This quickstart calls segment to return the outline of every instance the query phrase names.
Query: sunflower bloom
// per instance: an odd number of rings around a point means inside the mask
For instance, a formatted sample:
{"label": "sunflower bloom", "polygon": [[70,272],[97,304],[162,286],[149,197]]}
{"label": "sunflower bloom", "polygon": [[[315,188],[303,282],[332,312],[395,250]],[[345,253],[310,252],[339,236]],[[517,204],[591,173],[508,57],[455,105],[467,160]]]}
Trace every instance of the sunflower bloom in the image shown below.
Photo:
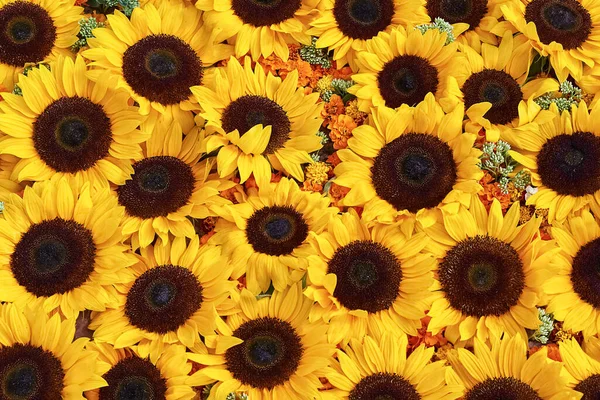
{"label": "sunflower bloom", "polygon": [[376,338],[380,332],[390,331],[416,335],[428,304],[429,288],[433,283],[432,271],[435,267],[435,257],[423,251],[429,241],[424,233],[412,233],[412,224],[368,224],[359,218],[353,209],[348,213],[334,217],[322,234],[311,233],[310,240],[319,255],[309,256],[308,280],[309,284],[304,294],[316,302],[310,312],[311,321],[323,320],[328,326],[328,338],[331,343],[346,343],[352,338],[360,339],[368,333]]}
{"label": "sunflower bloom", "polygon": [[28,307],[23,313],[14,304],[2,304],[0,309],[0,378],[3,383],[1,393],[3,398],[12,399],[54,399],[77,400],[82,399],[83,392],[106,386],[106,382],[101,376],[101,365],[94,353],[83,348],[88,341],[87,337],[75,339],[75,318],[68,318],[61,321],[60,313],[49,317],[41,308],[34,311]]}
{"label": "sunflower bloom", "polygon": [[147,348],[153,359],[157,359],[169,343],[180,343],[191,349],[201,340],[199,334],[204,336],[214,334],[218,312],[222,313],[231,308],[229,293],[235,289],[237,282],[228,280],[232,268],[227,265],[227,259],[220,254],[220,247],[204,245],[200,247],[199,236],[194,236],[187,246],[184,237],[174,238],[164,245],[159,238],[156,245],[141,249],[138,263],[131,267],[132,275],[129,281],[117,286],[120,293],[118,308],[93,314],[90,329],[94,330],[94,339],[98,342],[108,342],[114,344],[117,349],[127,348],[137,344],[141,348]]}
{"label": "sunflower bloom", "polygon": [[226,177],[238,170],[240,175],[240,183],[245,182],[253,173],[259,187],[266,187],[271,178],[271,168],[290,174],[297,180],[304,181],[304,176],[301,164],[313,162],[309,154],[322,148],[321,139],[316,134],[323,121],[320,117],[322,106],[318,104],[319,94],[313,93],[305,96],[303,88],[298,88],[298,70],[291,71],[283,80],[265,72],[259,64],[252,70],[250,59],[246,57],[243,68],[236,59],[231,58],[226,67],[219,69],[216,73],[216,87],[196,86],[191,89],[198,102],[202,105],[204,112],[200,114],[207,121],[206,128],[208,133],[215,133],[207,137],[207,152],[211,152],[220,148],[217,157],[218,172],[221,177]]}
{"label": "sunflower bloom", "polygon": [[56,177],[50,181],[37,183],[25,189],[23,198],[13,194],[6,203],[0,224],[2,233],[0,237],[0,281],[3,289],[0,293],[0,301],[14,302],[21,307],[27,305],[49,312],[59,309],[64,316],[70,317],[85,309],[101,311],[116,302],[115,285],[126,281],[130,273],[127,268],[135,263],[135,257],[127,252],[128,246],[122,245],[121,227],[124,211],[109,190],[91,190],[88,183],[79,189],[65,178]]}
{"label": "sunflower bloom", "polygon": [[435,223],[437,207],[454,214],[460,205],[469,206],[472,193],[477,193],[481,188],[478,182],[484,174],[478,166],[480,151],[472,147],[477,136],[472,133],[463,133],[462,125],[464,109],[461,103],[451,112],[446,114],[430,93],[425,100],[415,108],[403,107],[397,111],[387,108],[373,109],[369,123],[356,128],[348,142],[349,148],[336,152],[342,161],[335,169],[337,184],[351,189],[341,203],[346,206],[364,206],[363,217],[367,220],[375,220],[386,223],[394,222],[397,218],[418,220],[421,225],[428,226]]}
{"label": "sunflower bloom", "polygon": [[100,372],[108,384],[101,388],[92,390],[92,388],[85,392],[85,398],[89,400],[132,398],[130,396],[149,396],[146,398],[172,400],[193,400],[197,393],[187,383],[192,366],[189,362],[185,347],[180,345],[171,345],[165,348],[156,359],[149,358],[143,346],[124,349],[117,349],[106,343],[91,342],[85,347],[97,357]]}
{"label": "sunflower bloom", "polygon": [[443,221],[425,230],[432,240],[429,247],[438,256],[437,280],[432,298],[432,305],[428,314],[431,318],[428,328],[434,335],[445,327],[445,335],[451,342],[466,341],[475,336],[485,341],[488,337],[500,338],[503,333],[513,335],[519,333],[526,337],[525,328],[536,330],[539,324],[537,304],[540,300],[542,283],[555,271],[548,264],[559,250],[552,241],[542,241],[537,235],[541,220],[537,217],[518,227],[520,207],[518,202],[514,203],[503,217],[500,202],[494,200],[488,213],[479,199],[474,198],[469,210],[463,209],[456,214],[443,216]]}
{"label": "sunflower bloom", "polygon": [[89,181],[94,186],[109,187],[109,183],[122,184],[133,171],[129,159],[141,157],[140,143],[150,136],[138,129],[144,118],[139,115],[138,108],[127,104],[131,97],[123,90],[112,90],[105,78],[93,83],[86,77],[88,72],[84,59],[79,56],[75,59],[59,56],[56,62],[51,63],[50,70],[45,66],[32,69],[27,76],[21,75],[19,80],[22,96],[4,92],[0,104],[0,131],[5,134],[0,138],[0,154],[15,156],[15,161],[11,163],[11,179],[15,181],[45,181],[56,175],[72,176],[79,185]]}
{"label": "sunflower bloom", "polygon": [[248,289],[255,294],[267,291],[272,281],[275,289],[282,291],[290,284],[301,279],[308,265],[307,256],[314,253],[308,239],[310,232],[320,233],[338,209],[334,207],[329,207],[329,199],[318,194],[301,190],[295,181],[284,178],[276,183],[271,183],[268,188],[249,190],[248,196],[243,203],[221,207],[215,210],[222,218],[215,227],[215,233],[208,242],[222,246],[224,254],[228,255],[234,270],[232,275],[235,280],[245,274]]}
{"label": "sunflower bloom", "polygon": [[321,385],[318,372],[327,367],[335,351],[335,347],[327,342],[325,331],[327,327],[308,323],[308,315],[312,302],[302,294],[302,283],[297,283],[283,291],[275,291],[271,297],[258,299],[246,289],[241,292],[240,306],[243,312],[229,316],[226,323],[219,326],[220,335],[205,338],[210,354],[205,351],[189,355],[191,360],[207,366],[194,374],[191,379],[195,385],[205,385],[216,382],[210,391],[209,400],[224,399],[228,393],[239,391],[248,393],[248,398],[257,400],[298,399],[311,399],[320,398],[319,389]]}
{"label": "sunflower bloom", "polygon": [[398,338],[384,333],[379,342],[367,335],[362,342],[357,339],[352,339],[351,344],[342,350],[337,350],[337,360],[327,372],[325,376],[335,389],[322,392],[324,400],[331,400],[343,398],[360,399],[392,398],[397,399],[438,399],[451,400],[461,398],[465,390],[458,377],[444,361],[431,362],[435,349],[431,347],[419,346],[407,357],[408,338],[404,335]]}
{"label": "sunflower bloom", "polygon": [[0,42],[0,82],[2,86],[11,90],[16,82],[18,76],[26,66],[53,61],[59,56],[72,56],[70,48],[78,39],[77,35],[80,29],[78,22],[83,16],[83,8],[75,5],[72,0],[0,0],[0,25],[4,31]]}

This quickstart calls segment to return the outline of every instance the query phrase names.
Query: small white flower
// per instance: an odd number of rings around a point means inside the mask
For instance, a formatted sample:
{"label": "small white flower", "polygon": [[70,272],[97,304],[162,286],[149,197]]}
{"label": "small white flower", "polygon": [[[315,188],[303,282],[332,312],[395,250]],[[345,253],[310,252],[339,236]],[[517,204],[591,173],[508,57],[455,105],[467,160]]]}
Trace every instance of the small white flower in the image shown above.
{"label": "small white flower", "polygon": [[530,185],[529,184],[526,188],[525,199],[526,200],[533,195],[538,192],[538,188]]}

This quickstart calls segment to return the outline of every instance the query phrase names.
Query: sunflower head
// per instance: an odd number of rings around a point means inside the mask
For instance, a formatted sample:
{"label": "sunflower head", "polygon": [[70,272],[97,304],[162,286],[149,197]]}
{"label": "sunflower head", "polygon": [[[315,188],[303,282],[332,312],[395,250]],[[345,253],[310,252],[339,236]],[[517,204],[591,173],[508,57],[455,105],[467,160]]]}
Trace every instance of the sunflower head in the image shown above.
{"label": "sunflower head", "polygon": [[350,149],[338,151],[342,163],[336,167],[336,184],[348,187],[350,191],[343,201],[346,206],[364,206],[365,218],[391,222],[396,216],[415,216],[423,225],[431,224],[435,219],[435,208],[455,208],[458,203],[469,205],[470,194],[479,190],[478,181],[483,174],[478,167],[478,151],[472,148],[476,134],[463,133],[462,124],[464,110],[461,103],[451,112],[446,114],[430,93],[425,101],[415,108],[403,107],[396,112],[388,108],[374,109],[369,123],[356,128],[348,142]]}
{"label": "sunflower head", "polygon": [[25,66],[54,60],[60,54],[68,54],[70,46],[76,42],[79,29],[78,21],[82,16],[83,8],[75,6],[73,2],[66,0],[51,1],[47,0],[34,1],[26,0],[7,0],[0,5],[0,26],[2,30],[0,34],[0,83],[6,88],[13,88],[18,73],[22,72]]}
{"label": "sunflower head", "polygon": [[[322,386],[319,380],[317,371],[327,365],[335,350],[334,345],[326,343],[325,326],[308,323],[308,314],[312,301],[302,295],[302,283],[297,283],[281,292],[276,290],[270,297],[258,299],[246,289],[241,292],[241,312],[228,317],[226,324],[220,324],[219,329],[221,335],[207,342],[210,353],[189,355],[191,360],[211,367],[197,371],[189,380],[198,384],[216,383],[211,389],[211,395],[217,398],[231,391],[245,391],[250,398],[260,398],[286,392],[291,398],[306,396],[313,398],[319,395],[318,389]],[[303,381],[301,387],[296,384]]]}
{"label": "sunflower head", "polygon": [[439,264],[436,275],[438,284],[429,313],[430,318],[429,329],[436,334],[441,328],[446,327],[446,336],[450,341],[467,340],[476,335],[484,341],[487,337],[500,337],[504,331],[510,334],[525,333],[524,328],[535,329],[539,325],[537,305],[543,280],[549,277],[554,269],[548,262],[559,250],[553,242],[546,242],[533,238],[537,233],[541,221],[535,217],[523,225],[517,226],[520,213],[518,203],[514,203],[504,217],[499,202],[495,199],[488,213],[479,199],[474,199],[469,210],[462,209],[455,215],[443,215],[443,225],[425,229],[433,238],[429,249],[438,254]]}
{"label": "sunflower head", "polygon": [[2,267],[0,274],[10,289],[3,292],[1,300],[38,306],[48,312],[59,308],[64,315],[70,316],[84,309],[102,311],[116,302],[111,286],[122,283],[128,274],[126,268],[135,263],[135,257],[127,252],[127,247],[120,244],[123,209],[117,205],[109,190],[91,190],[87,183],[82,187],[64,178],[56,177],[49,181],[35,184],[26,188],[22,198],[12,194],[5,206],[4,219],[0,221],[5,230],[11,233],[3,237]]}
{"label": "sunflower head", "polygon": [[58,313],[49,318],[44,310],[39,309],[35,311],[28,307],[22,310],[14,304],[5,304],[0,307],[0,320],[6,329],[0,340],[0,397],[7,399],[28,399],[81,397],[84,390],[95,389],[107,383],[101,376],[101,364],[97,361],[92,352],[84,348],[87,338],[74,339],[75,329],[75,318],[68,318],[62,321]]}
{"label": "sunflower head", "polygon": [[258,63],[252,70],[250,57],[246,57],[242,66],[237,59],[231,58],[226,67],[220,68],[216,71],[218,87],[197,86],[192,88],[195,97],[204,109],[202,116],[206,121],[206,128],[209,135],[206,140],[207,153],[218,149],[217,162],[218,172],[221,177],[229,176],[238,170],[241,184],[253,174],[259,187],[266,188],[271,179],[271,168],[285,172],[301,182],[305,179],[301,164],[312,162],[309,154],[323,147],[317,133],[322,122],[320,114],[322,105],[318,104],[319,93],[305,95],[303,90],[298,87],[298,72],[294,70],[282,79],[265,72]]}
{"label": "sunflower head", "polygon": [[[122,184],[131,172],[130,159],[142,156],[139,144],[150,136],[138,129],[144,118],[139,115],[137,107],[128,105],[130,98],[125,90],[109,88],[107,82],[94,83],[87,78],[88,69],[82,56],[75,59],[59,56],[56,62],[51,63],[49,68],[42,65],[19,77],[19,84],[22,88],[22,96],[8,93],[3,94],[6,106],[0,118],[0,128],[4,134],[2,153],[12,155],[18,158],[12,167],[11,178],[17,181],[41,181],[49,179],[55,174],[72,176],[81,181],[89,181],[92,185],[108,188],[109,183]],[[8,146],[11,141],[15,146]]]}

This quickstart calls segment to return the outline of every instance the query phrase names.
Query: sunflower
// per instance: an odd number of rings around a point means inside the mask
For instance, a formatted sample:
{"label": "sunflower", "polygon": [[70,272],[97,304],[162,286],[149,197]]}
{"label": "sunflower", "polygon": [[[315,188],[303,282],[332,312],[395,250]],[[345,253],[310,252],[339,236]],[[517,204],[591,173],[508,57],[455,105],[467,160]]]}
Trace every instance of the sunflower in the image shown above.
{"label": "sunflower", "polygon": [[212,31],[203,25],[201,13],[192,5],[180,0],[164,0],[157,5],[149,4],[142,8],[135,8],[131,16],[131,21],[119,11],[107,16],[110,28],[94,29],[95,38],[89,39],[88,43],[91,48],[81,53],[87,58],[92,60],[97,69],[90,73],[90,77],[97,81],[104,79],[103,70],[108,70],[112,86],[125,87],[140,106],[140,112],[146,115],[152,111],[156,115],[162,114],[166,117],[172,117],[183,125],[186,131],[193,126],[193,114],[188,110],[197,110],[198,106],[191,95],[190,87],[203,84],[210,79],[205,68],[227,58],[232,54],[231,47],[217,42],[216,30]]}
{"label": "sunflower", "polygon": [[493,338],[490,346],[476,338],[474,345],[474,352],[461,348],[457,350],[457,354],[451,353],[449,358],[452,366],[464,383],[467,389],[464,400],[478,400],[487,399],[552,400],[579,399],[581,395],[567,387],[567,380],[563,374],[563,368],[561,364],[548,358],[546,346],[527,358],[528,350],[528,343],[520,334],[512,337],[505,336],[502,340]]}
{"label": "sunflower", "polygon": [[389,32],[395,27],[402,25],[425,23],[429,22],[422,0],[324,0],[321,5],[323,9],[319,17],[311,22],[311,28],[306,33],[318,37],[315,47],[320,48],[328,47],[333,53],[333,59],[337,61],[339,65],[344,65],[349,62],[355,71],[355,62],[358,52],[366,50],[366,43],[383,31]]}
{"label": "sunflower", "polygon": [[530,132],[526,135],[513,135],[509,142],[514,148],[509,153],[511,157],[530,171],[533,185],[540,189],[527,200],[527,204],[549,210],[548,219],[551,223],[555,220],[561,221],[574,212],[588,205],[598,216],[600,211],[600,165],[597,161],[600,157],[600,104],[596,103],[589,112],[587,106],[583,101],[577,106],[573,106],[572,110],[559,113],[556,105],[552,104],[550,109],[556,116],[549,122]]}
{"label": "sunflower", "polygon": [[97,356],[100,372],[108,384],[101,388],[85,392],[86,399],[91,400],[116,399],[143,399],[190,400],[196,398],[196,393],[187,383],[192,366],[188,361],[185,347],[180,345],[168,345],[155,359],[149,358],[142,347],[136,347],[124,349],[117,349],[106,343],[89,342],[86,348]]}
{"label": "sunflower", "polygon": [[222,313],[231,307],[228,300],[229,293],[236,288],[237,282],[228,280],[232,270],[218,247],[205,245],[200,247],[199,236],[194,236],[187,246],[185,237],[175,238],[163,244],[159,238],[156,245],[142,248],[138,263],[131,268],[133,274],[129,281],[116,287],[121,295],[117,308],[93,314],[89,329],[94,330],[94,341],[114,344],[116,348],[124,348],[139,344],[140,348],[147,348],[155,360],[167,344],[180,343],[191,349],[200,339],[199,334],[205,336],[214,334],[218,312]]}
{"label": "sunflower", "polygon": [[456,98],[464,101],[468,119],[465,130],[469,132],[477,133],[484,127],[487,140],[494,142],[508,134],[527,135],[530,130],[535,130],[538,126],[551,120],[554,114],[548,110],[543,110],[532,100],[547,92],[558,91],[559,85],[555,79],[545,78],[534,78],[525,83],[529,69],[528,54],[530,46],[522,34],[513,38],[512,32],[506,32],[498,46],[482,43],[480,54],[468,46],[463,47],[463,51],[466,55],[470,65],[470,74]]}
{"label": "sunflower", "polygon": [[503,217],[500,202],[495,198],[488,213],[478,197],[472,200],[470,210],[462,209],[455,215],[444,215],[443,221],[425,230],[432,240],[429,247],[437,256],[439,261],[431,307],[428,314],[431,318],[428,328],[433,334],[437,334],[442,328],[446,328],[445,335],[452,342],[468,340],[475,336],[483,340],[489,337],[500,337],[503,332],[513,335],[520,332],[526,338],[525,329],[537,329],[539,323],[537,307],[542,284],[554,271],[547,265],[559,250],[552,241],[544,241],[537,237],[533,239],[538,232],[541,220],[535,217],[519,227],[520,207],[516,201]]}
{"label": "sunflower", "polygon": [[557,320],[563,321],[564,328],[577,332],[582,331],[587,336],[596,335],[600,330],[600,278],[596,272],[595,266],[600,255],[600,226],[592,214],[585,209],[580,215],[569,218],[564,224],[556,224],[551,229],[551,235],[558,243],[562,251],[552,262],[558,269],[555,275],[543,284],[544,291],[548,296],[548,312],[552,312]]}
{"label": "sunflower", "polygon": [[450,367],[445,365],[445,361],[430,362],[434,354],[434,347],[427,348],[422,344],[407,357],[408,338],[404,335],[397,337],[384,333],[381,339],[377,341],[367,335],[362,342],[355,338],[351,342],[344,350],[337,350],[337,359],[325,376],[335,389],[322,392],[325,400],[346,398],[354,400],[393,399],[413,400],[424,399],[440,399],[449,400],[461,398],[465,389]]}
{"label": "sunflower", "polygon": [[186,236],[190,238],[195,235],[194,225],[188,217],[202,219],[212,214],[208,207],[213,204],[220,205],[230,202],[219,196],[219,191],[229,188],[233,183],[216,179],[210,174],[212,165],[211,160],[199,161],[204,154],[202,143],[202,133],[195,129],[184,135],[178,121],[159,121],[155,126],[152,134],[145,144],[142,158],[133,164],[133,173],[125,183],[116,190],[119,204],[125,207],[125,221],[123,225],[123,234],[132,237],[133,248],[145,247],[151,244],[157,234],[166,245],[169,232],[177,237]]}
{"label": "sunflower", "polygon": [[446,34],[434,29],[422,33],[418,30],[399,26],[388,32],[381,32],[365,44],[365,49],[357,54],[358,73],[351,77],[357,83],[347,90],[357,96],[359,110],[369,112],[372,107],[382,107],[397,108],[403,105],[413,106],[424,100],[427,94],[432,92],[438,100],[446,96],[449,79],[455,79],[459,85],[463,84],[468,75],[468,64],[463,54],[458,51],[458,43],[454,42],[446,45]]}
{"label": "sunflower", "polygon": [[80,28],[78,22],[83,16],[83,8],[74,5],[74,1],[70,0],[0,0],[0,29],[2,33],[0,37],[0,83],[5,89],[12,90],[18,75],[28,65],[48,62],[56,59],[58,55],[72,56],[70,48],[78,39],[77,35]]}
{"label": "sunflower", "polygon": [[435,257],[422,251],[429,241],[424,233],[413,234],[412,224],[368,224],[360,219],[352,208],[348,213],[333,217],[322,234],[311,233],[310,240],[319,255],[309,256],[308,278],[309,284],[304,293],[315,302],[310,315],[311,321],[321,320],[329,326],[328,338],[331,343],[346,343],[352,338],[362,338],[368,333],[376,338],[379,332],[392,331],[401,331],[415,336],[428,306],[429,288],[433,283],[432,271],[435,267]]}
{"label": "sunflower", "polygon": [[21,307],[27,305],[50,312],[59,309],[67,318],[85,309],[101,311],[115,303],[117,295],[112,285],[127,281],[129,274],[128,268],[136,262],[135,257],[127,252],[128,247],[122,244],[121,225],[123,218],[123,208],[118,206],[116,200],[109,190],[91,190],[89,184],[79,187],[58,176],[50,180],[26,187],[22,198],[12,193],[6,203],[0,224],[0,286],[0,301],[14,302]]}
{"label": "sunflower", "polygon": [[138,112],[138,108],[128,105],[129,96],[126,91],[110,89],[105,78],[95,83],[86,78],[87,69],[84,59],[78,56],[74,62],[71,58],[59,56],[56,62],[51,64],[51,71],[45,66],[31,69],[27,76],[21,75],[19,81],[23,96],[10,93],[2,93],[3,100],[0,104],[0,130],[6,135],[0,139],[0,153],[15,156],[15,161],[11,167],[11,179],[18,181],[44,181],[55,175],[73,176],[79,185],[87,182],[108,188],[110,183],[123,184],[132,171],[129,159],[142,156],[139,143],[150,137],[138,129],[143,119]]}
{"label": "sunflower", "polygon": [[249,399],[257,400],[298,399],[311,399],[320,398],[318,390],[321,386],[318,373],[329,365],[330,360],[335,351],[335,347],[327,342],[324,325],[308,324],[308,316],[312,301],[303,295],[300,282],[282,291],[274,291],[270,297],[264,297],[259,300],[248,290],[242,289],[240,304],[242,312],[228,317],[226,324],[220,323],[218,336],[206,337],[206,343],[211,353],[193,353],[188,356],[191,360],[207,366],[194,374],[191,379],[194,385],[205,385],[217,382],[210,390],[209,400],[223,399],[231,392],[242,391],[247,393]]}
{"label": "sunflower", "polygon": [[259,187],[265,187],[271,179],[271,168],[284,171],[300,181],[305,180],[301,164],[313,162],[308,153],[321,149],[321,138],[316,135],[322,123],[318,92],[305,96],[303,88],[298,88],[298,71],[294,70],[288,74],[284,80],[264,71],[258,62],[253,71],[250,59],[246,57],[243,68],[235,58],[231,58],[226,67],[217,69],[216,87],[196,86],[191,89],[204,111],[200,115],[206,119],[206,128],[208,133],[216,133],[207,137],[207,152],[211,152],[220,148],[217,157],[217,164],[219,175],[225,177],[238,170],[241,184],[253,173]]}
{"label": "sunflower", "polygon": [[600,362],[584,352],[575,338],[559,342],[560,354],[566,370],[569,372],[574,379],[571,386],[577,391],[583,393],[583,399],[595,399],[600,393]]}
{"label": "sunflower", "polygon": [[472,147],[476,139],[476,134],[463,132],[462,125],[464,110],[461,102],[451,113],[445,114],[440,105],[436,103],[432,94],[428,94],[425,100],[415,108],[401,107],[397,112],[388,108],[374,109],[368,123],[353,130],[353,138],[348,139],[349,148],[337,152],[342,162],[335,168],[336,184],[351,189],[343,200],[342,205],[364,207],[363,217],[367,220],[376,220],[387,223],[393,222],[398,216],[417,219],[423,226],[434,224],[436,216],[435,208],[440,207],[449,212],[456,212],[460,203],[468,206],[472,194],[482,189],[478,182],[483,174],[478,166],[480,151]]}
{"label": "sunflower", "polygon": [[506,22],[499,24],[491,30],[495,33],[502,35],[507,30],[521,33],[526,36],[534,50],[542,56],[548,57],[551,64],[559,80],[564,82],[570,74],[574,79],[578,80],[582,77],[584,65],[593,66],[600,62],[599,50],[600,46],[600,4],[595,0],[510,0],[501,7]]}
{"label": "sunflower", "polygon": [[314,253],[308,240],[309,232],[320,233],[333,215],[339,211],[336,207],[329,207],[330,200],[317,193],[301,190],[295,181],[284,178],[279,182],[269,184],[268,188],[249,190],[246,202],[234,205],[227,205],[215,210],[222,219],[217,222],[214,235],[210,238],[208,243],[220,245],[228,256],[233,267],[233,278],[237,279],[245,273],[247,286],[250,291],[256,294],[267,291],[272,281],[274,288],[281,291],[292,282],[299,281],[306,271],[307,263],[306,257]]}
{"label": "sunflower", "polygon": [[320,0],[294,0],[290,1],[270,0],[199,0],[194,3],[199,9],[204,11],[202,18],[217,33],[220,40],[226,40],[235,44],[235,55],[238,59],[249,53],[255,61],[262,57],[266,58],[274,54],[284,61],[289,61],[289,51],[288,44],[300,42],[307,45],[311,43],[311,37],[306,31],[310,22],[316,15]]}
{"label": "sunflower", "polygon": [[432,20],[439,18],[453,25],[453,32],[458,42],[466,46],[472,47],[474,50],[479,51],[482,43],[487,43],[493,45],[497,45],[498,37],[489,31],[498,23],[502,16],[501,6],[507,0],[463,0],[459,1],[447,0],[426,0],[426,7],[427,13]]}
{"label": "sunflower", "polygon": [[4,399],[54,399],[77,400],[81,399],[84,391],[97,389],[108,384],[101,376],[101,367],[94,353],[83,348],[89,340],[85,338],[75,339],[75,319],[68,318],[63,321],[58,313],[50,317],[41,309],[27,308],[23,313],[14,304],[2,304],[0,308],[0,397]]}

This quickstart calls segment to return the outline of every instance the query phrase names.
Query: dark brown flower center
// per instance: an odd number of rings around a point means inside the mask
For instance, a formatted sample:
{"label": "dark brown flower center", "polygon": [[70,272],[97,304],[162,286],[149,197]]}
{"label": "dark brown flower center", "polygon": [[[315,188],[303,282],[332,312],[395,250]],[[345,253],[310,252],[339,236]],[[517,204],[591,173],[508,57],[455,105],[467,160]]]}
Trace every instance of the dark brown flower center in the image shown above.
{"label": "dark brown flower center", "polygon": [[295,13],[300,9],[302,4],[301,0],[232,0],[231,4],[234,14],[238,16],[245,24],[249,24],[257,27],[268,26],[281,23],[288,19],[293,18]]}
{"label": "dark brown flower center", "polygon": [[185,42],[176,36],[163,34],[158,34],[145,37],[127,49],[123,56],[123,75],[126,81],[136,94],[147,99],[164,105],[175,104],[188,99],[191,94],[190,87],[202,84],[202,62],[194,50]]}
{"label": "dark brown flower center", "polygon": [[130,180],[126,181],[125,185],[119,187],[117,191],[120,204],[124,206],[129,215],[145,219],[168,215],[186,205],[192,194],[195,187],[195,177],[190,166],[178,158],[169,156],[156,156],[140,160],[133,165],[134,173]]}
{"label": "dark brown flower center", "polygon": [[579,1],[573,0],[533,0],[526,6],[525,18],[527,22],[534,22],[536,26],[538,35],[541,42],[547,44],[554,42],[560,43],[565,50],[574,49],[581,46],[588,38],[591,33],[592,23],[592,18],[589,12],[583,7]]}
{"label": "dark brown flower center", "polygon": [[366,40],[375,37],[380,32],[385,31],[387,27],[391,24],[394,13],[394,4],[392,0],[336,0],[333,12],[339,28],[345,35],[354,39],[361,39]]}
{"label": "dark brown flower center", "polygon": [[419,209],[436,207],[452,189],[457,178],[456,165],[454,161],[452,151],[448,145],[433,135],[414,133],[408,133],[401,136],[384,146],[375,159],[371,169],[372,183],[378,196],[392,205],[398,210],[406,210],[416,213]]}
{"label": "dark brown flower center", "polygon": [[231,132],[237,129],[241,137],[255,126],[261,124],[265,127],[270,125],[272,130],[270,140],[262,154],[271,154],[275,151],[283,147],[289,136],[291,129],[291,123],[284,109],[274,101],[264,96],[250,95],[245,95],[230,103],[224,111],[222,117],[222,125],[225,132]]}
{"label": "dark brown flower center", "polygon": [[525,285],[525,280],[522,262],[516,250],[509,244],[489,236],[478,236],[461,241],[448,251],[440,264],[438,272],[440,283],[447,299],[452,307],[466,315],[477,317],[496,315],[500,316],[509,311],[511,307],[517,304]]}
{"label": "dark brown flower center", "polygon": [[583,393],[581,400],[597,400],[600,396],[600,374],[595,374],[588,377],[577,384],[574,389],[579,392]]}
{"label": "dark brown flower center", "polygon": [[597,238],[589,242],[580,248],[573,260],[572,269],[570,277],[573,285],[573,289],[579,296],[582,300],[595,307],[600,309],[600,265],[598,262],[600,255],[600,239]]}
{"label": "dark brown flower center", "polygon": [[437,69],[429,63],[429,61],[419,56],[407,55],[400,55],[386,63],[378,75],[378,81],[379,89],[387,107],[394,108],[400,107],[403,103],[412,106],[424,100],[425,96],[430,92],[435,94],[437,92],[439,81]]}
{"label": "dark brown flower center", "polygon": [[308,226],[302,214],[290,206],[268,206],[256,211],[247,221],[246,234],[248,242],[252,245],[255,251],[266,254],[276,256],[292,253],[294,249],[300,246],[308,236]]}
{"label": "dark brown flower center", "polygon": [[8,400],[46,400],[62,398],[62,391],[64,387],[64,371],[60,360],[56,358],[53,354],[38,347],[20,344],[14,344],[10,346],[4,347],[0,350],[0,381],[1,389],[0,398]]}
{"label": "dark brown flower center", "polygon": [[474,387],[467,392],[464,398],[466,400],[540,400],[542,399],[531,386],[517,379],[510,377],[498,378],[488,379],[475,385]]}
{"label": "dark brown flower center", "polygon": [[48,12],[41,6],[29,1],[16,1],[5,5],[0,8],[0,62],[6,64],[17,67],[21,67],[28,63],[35,63],[43,61],[51,52],[57,37],[57,32],[52,19]]}
{"label": "dark brown flower center", "polygon": [[421,399],[421,395],[417,391],[413,385],[405,378],[399,375],[392,373],[376,373],[362,378],[351,391],[348,398],[350,400],[417,400]]}
{"label": "dark brown flower center", "polygon": [[17,282],[29,292],[37,296],[50,296],[54,294],[62,294],[72,290],[82,285],[94,270],[96,249],[91,231],[75,221],[57,218],[31,225],[18,242],[11,257],[11,269]]}
{"label": "dark brown flower center", "polygon": [[469,77],[462,88],[466,109],[475,104],[483,102],[491,102],[492,108],[484,115],[492,124],[506,124],[518,117],[518,108],[519,104],[523,98],[523,94],[519,85],[510,75],[503,71],[486,69],[481,72],[475,73]]}
{"label": "dark brown flower center", "polygon": [[538,172],[544,185],[562,195],[581,196],[593,194],[600,189],[600,165],[597,161],[600,157],[600,138],[592,133],[588,132],[576,132],[571,135],[565,134],[553,137],[544,144],[537,156]]}
{"label": "dark brown flower center", "polygon": [[244,340],[244,342],[227,350],[225,356],[227,368],[233,376],[244,384],[261,389],[271,389],[288,381],[298,368],[303,352],[302,342],[295,329],[287,322],[273,317],[264,317],[246,322],[233,332],[233,336]]}
{"label": "dark brown flower center", "polygon": [[201,307],[203,289],[195,275],[189,270],[180,266],[164,265],[150,269],[138,277],[128,293],[125,308],[125,314],[133,325],[144,330],[163,334],[175,331],[189,319]]}
{"label": "dark brown flower center", "polygon": [[436,18],[440,18],[452,24],[461,23],[465,23],[469,24],[469,30],[472,30],[478,27],[482,19],[488,11],[487,0],[428,0],[426,5],[428,13],[432,20]]}
{"label": "dark brown flower center", "polygon": [[361,309],[373,313],[390,308],[398,296],[400,283],[402,278],[402,271],[400,262],[394,254],[387,248],[379,243],[368,241],[353,241],[337,250],[328,264],[328,273],[336,274],[337,282],[334,295],[342,305],[351,310]]}
{"label": "dark brown flower center", "polygon": [[162,377],[160,371],[150,361],[141,359],[136,357],[130,357],[120,361],[109,370],[103,377],[107,381],[108,385],[100,389],[99,396],[99,400],[150,400],[167,399],[167,384],[166,379]]}
{"label": "dark brown flower center", "polygon": [[111,122],[102,107],[86,98],[74,96],[76,97],[63,97],[50,104],[37,118],[33,126],[33,138],[34,146],[40,158],[49,166],[59,172],[74,173],[87,170],[109,154],[109,150],[112,143],[112,135]]}

